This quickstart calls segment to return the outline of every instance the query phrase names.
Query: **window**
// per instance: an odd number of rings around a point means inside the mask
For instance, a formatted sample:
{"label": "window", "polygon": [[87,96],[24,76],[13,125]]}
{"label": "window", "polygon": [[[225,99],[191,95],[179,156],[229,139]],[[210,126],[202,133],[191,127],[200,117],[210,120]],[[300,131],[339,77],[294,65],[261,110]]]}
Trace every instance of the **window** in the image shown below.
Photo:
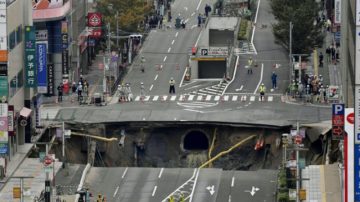
{"label": "window", "polygon": [[10,80],[9,97],[10,98],[12,98],[23,85],[23,70],[20,70],[22,71],[18,71],[20,72]]}
{"label": "window", "polygon": [[13,32],[11,32],[9,39],[9,49],[11,50],[15,47],[16,43],[16,39],[15,32],[14,30]]}
{"label": "window", "polygon": [[18,44],[22,42],[22,25],[19,25],[17,29],[16,30],[16,44]]}

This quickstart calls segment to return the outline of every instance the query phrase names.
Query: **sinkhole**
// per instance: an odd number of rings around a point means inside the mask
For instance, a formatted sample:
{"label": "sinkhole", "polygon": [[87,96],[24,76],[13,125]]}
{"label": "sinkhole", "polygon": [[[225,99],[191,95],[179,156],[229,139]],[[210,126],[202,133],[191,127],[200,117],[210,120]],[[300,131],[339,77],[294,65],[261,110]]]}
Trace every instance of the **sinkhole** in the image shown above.
{"label": "sinkhole", "polygon": [[209,147],[209,142],[208,138],[204,132],[200,131],[189,131],[185,136],[183,141],[184,149],[187,150],[207,150]]}

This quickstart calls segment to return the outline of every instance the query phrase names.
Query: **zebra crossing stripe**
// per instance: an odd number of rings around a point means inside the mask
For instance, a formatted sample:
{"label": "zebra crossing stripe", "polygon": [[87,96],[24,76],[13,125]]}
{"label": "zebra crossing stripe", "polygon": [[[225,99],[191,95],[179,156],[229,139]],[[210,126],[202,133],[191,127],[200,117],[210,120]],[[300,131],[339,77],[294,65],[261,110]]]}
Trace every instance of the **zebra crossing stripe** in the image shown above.
{"label": "zebra crossing stripe", "polygon": [[187,96],[184,95],[180,95],[179,100],[180,101],[185,101],[185,97]]}
{"label": "zebra crossing stripe", "polygon": [[238,96],[236,95],[232,97],[232,101],[237,101]]}
{"label": "zebra crossing stripe", "polygon": [[224,97],[224,101],[228,101],[229,100],[229,96],[225,95]]}
{"label": "zebra crossing stripe", "polygon": [[255,101],[255,96],[251,96],[250,99],[250,101]]}
{"label": "zebra crossing stripe", "polygon": [[220,97],[221,96],[215,96],[214,101],[219,101]]}
{"label": "zebra crossing stripe", "polygon": [[207,95],[206,97],[206,101],[210,101],[212,96],[211,95]]}
{"label": "zebra crossing stripe", "polygon": [[155,101],[157,101],[159,97],[160,96],[155,95],[157,96],[154,96],[152,100]]}
{"label": "zebra crossing stripe", "polygon": [[135,99],[135,101],[140,101],[140,96],[137,96]]}
{"label": "zebra crossing stripe", "polygon": [[201,95],[197,97],[197,101],[201,101],[203,96]]}
{"label": "zebra crossing stripe", "polygon": [[195,95],[189,95],[188,100],[188,101],[192,101]]}
{"label": "zebra crossing stripe", "polygon": [[174,96],[171,96],[170,100],[173,101],[175,101],[177,96],[176,95],[172,95]]}
{"label": "zebra crossing stripe", "polygon": [[162,101],[166,101],[168,96],[166,95],[164,95],[161,97]]}
{"label": "zebra crossing stripe", "polygon": [[268,102],[274,101],[273,100],[273,96],[269,96],[268,98]]}

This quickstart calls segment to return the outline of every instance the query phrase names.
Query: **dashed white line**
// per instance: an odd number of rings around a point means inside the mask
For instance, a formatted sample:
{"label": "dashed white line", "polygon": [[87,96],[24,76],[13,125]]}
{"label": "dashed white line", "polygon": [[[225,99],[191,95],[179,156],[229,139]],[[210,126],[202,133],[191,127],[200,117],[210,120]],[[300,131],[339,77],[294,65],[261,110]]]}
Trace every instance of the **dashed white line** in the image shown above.
{"label": "dashed white line", "polygon": [[176,32],[175,37],[179,36],[178,35],[178,32]]}
{"label": "dashed white line", "polygon": [[113,195],[113,197],[115,197],[119,189],[119,187],[118,185]]}
{"label": "dashed white line", "polygon": [[199,8],[201,4],[202,0],[200,0],[196,9],[197,10],[199,10]]}
{"label": "dashed white line", "polygon": [[151,91],[153,87],[153,83],[150,87],[149,91]]}
{"label": "dashed white line", "polygon": [[162,174],[164,170],[164,168],[161,168],[160,172],[158,176],[158,178],[161,178]]}
{"label": "dashed white line", "polygon": [[158,77],[158,74],[157,74],[154,79],[156,81]]}
{"label": "dashed white line", "polygon": [[172,43],[171,44],[173,45],[175,41],[176,40],[172,40]]}
{"label": "dashed white line", "polygon": [[189,19],[188,17],[185,21],[186,24],[189,20]]}
{"label": "dashed white line", "polygon": [[195,15],[195,12],[194,12],[190,15],[193,16]]}
{"label": "dashed white line", "polygon": [[169,47],[167,52],[169,53],[171,51],[171,47]]}
{"label": "dashed white line", "polygon": [[228,202],[231,202],[231,195],[229,195]]}
{"label": "dashed white line", "polygon": [[165,56],[163,60],[165,62],[167,58],[167,56]]}
{"label": "dashed white line", "polygon": [[128,168],[127,166],[123,173],[122,178],[124,178],[127,172]]}
{"label": "dashed white line", "polygon": [[152,193],[152,196],[154,196],[157,189],[157,186],[155,186]]}
{"label": "dashed white line", "polygon": [[232,177],[231,186],[232,187],[234,187],[235,177]]}

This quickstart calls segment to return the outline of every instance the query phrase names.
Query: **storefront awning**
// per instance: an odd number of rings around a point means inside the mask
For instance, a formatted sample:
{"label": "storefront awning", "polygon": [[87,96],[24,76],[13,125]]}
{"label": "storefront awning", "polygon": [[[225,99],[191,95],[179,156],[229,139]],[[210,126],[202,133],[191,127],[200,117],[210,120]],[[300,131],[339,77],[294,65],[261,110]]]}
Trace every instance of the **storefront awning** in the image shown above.
{"label": "storefront awning", "polygon": [[20,116],[27,118],[29,117],[32,111],[31,109],[24,107],[20,110]]}

